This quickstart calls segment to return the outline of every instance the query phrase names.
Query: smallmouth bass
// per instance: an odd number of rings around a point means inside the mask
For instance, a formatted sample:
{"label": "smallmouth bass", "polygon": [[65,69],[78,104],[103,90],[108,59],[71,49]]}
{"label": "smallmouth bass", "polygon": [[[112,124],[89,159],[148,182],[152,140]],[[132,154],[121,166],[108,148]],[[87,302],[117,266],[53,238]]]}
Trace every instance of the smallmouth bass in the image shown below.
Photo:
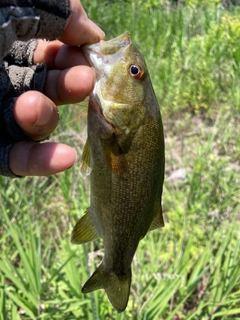
{"label": "smallmouth bass", "polygon": [[162,122],[158,104],[152,86],[146,65],[141,54],[132,42],[130,33],[126,32],[114,39],[83,47],[84,53],[96,74],[96,81],[94,89],[90,97],[88,109],[88,137],[83,152],[81,166],[81,171],[84,176],[90,173],[90,182],[91,188],[90,205],[85,214],[77,223],[73,230],[71,238],[72,243],[81,244],[102,237],[104,245],[104,257],[102,262],[82,288],[83,294],[99,289],[104,289],[114,308],[119,312],[124,311],[128,302],[131,283],[131,263],[139,242],[149,230],[164,226],[161,204],[162,189],[164,177],[164,138]]}

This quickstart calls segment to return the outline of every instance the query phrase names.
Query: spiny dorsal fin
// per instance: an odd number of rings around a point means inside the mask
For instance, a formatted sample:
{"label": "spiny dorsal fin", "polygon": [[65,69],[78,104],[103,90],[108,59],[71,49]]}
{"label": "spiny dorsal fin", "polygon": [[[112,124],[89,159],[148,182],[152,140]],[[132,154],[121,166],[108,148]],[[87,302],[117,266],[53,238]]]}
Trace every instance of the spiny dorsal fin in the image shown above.
{"label": "spiny dorsal fin", "polygon": [[71,242],[75,244],[80,244],[95,240],[96,239],[99,237],[98,233],[92,221],[90,214],[89,207],[86,211],[85,215],[78,221],[73,230],[71,236]]}
{"label": "spiny dorsal fin", "polygon": [[104,271],[103,265],[101,264],[92,275],[85,284],[82,289],[82,293],[88,293],[94,291],[98,289],[105,289],[109,299],[114,308],[119,312],[124,311],[127,305],[129,297],[131,282],[131,268],[126,275],[118,276],[112,272],[108,272]]}
{"label": "spiny dorsal fin", "polygon": [[80,172],[83,178],[84,177],[85,177],[91,173],[90,160],[90,146],[88,140],[89,139],[87,139],[83,149],[83,151],[80,166]]}
{"label": "spiny dorsal fin", "polygon": [[149,231],[159,228],[164,227],[164,222],[162,212],[162,208],[160,204],[160,210],[158,207],[158,209],[155,216],[154,217],[149,229]]}

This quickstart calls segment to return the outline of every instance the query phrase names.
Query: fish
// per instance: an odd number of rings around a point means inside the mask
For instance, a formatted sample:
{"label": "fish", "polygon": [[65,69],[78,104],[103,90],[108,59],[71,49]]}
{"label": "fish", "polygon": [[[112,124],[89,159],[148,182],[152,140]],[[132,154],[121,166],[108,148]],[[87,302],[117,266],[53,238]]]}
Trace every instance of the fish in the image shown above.
{"label": "fish", "polygon": [[140,240],[145,236],[148,231],[164,226],[161,201],[164,177],[164,137],[163,126],[158,103],[151,82],[147,67],[143,57],[132,41],[130,33],[126,32],[121,35],[108,41],[102,40],[96,44],[83,46],[83,51],[89,63],[95,71],[96,77],[95,86],[89,98],[88,113],[88,127],[87,140],[83,151],[81,163],[81,172],[83,176],[90,175],[90,205],[85,214],[77,223],[73,229],[71,239],[72,244],[81,244],[101,238],[103,239],[104,255],[102,262],[81,289],[84,294],[100,289],[104,289],[113,307],[119,312],[124,311],[128,303],[132,277],[131,264]]}

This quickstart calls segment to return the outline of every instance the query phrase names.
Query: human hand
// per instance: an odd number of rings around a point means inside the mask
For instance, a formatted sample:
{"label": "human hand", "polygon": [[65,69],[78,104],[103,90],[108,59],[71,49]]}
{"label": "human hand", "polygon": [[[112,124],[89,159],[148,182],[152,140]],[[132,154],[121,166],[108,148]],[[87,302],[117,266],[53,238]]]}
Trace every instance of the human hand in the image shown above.
{"label": "human hand", "polygon": [[[75,103],[83,100],[92,91],[94,84],[94,73],[88,64],[80,48],[73,46],[88,43],[92,43],[100,41],[104,37],[104,33],[94,24],[88,18],[83,8],[78,0],[71,0],[71,3],[73,12],[70,17],[67,26],[59,40],[50,42],[39,40],[33,58],[33,64],[42,63],[46,63],[48,68],[48,72],[43,94],[36,91],[30,91],[26,92],[17,98],[14,105],[14,115],[15,119],[24,132],[30,138],[37,141],[46,138],[54,130],[58,123],[58,111],[56,105],[71,103]],[[28,175],[33,176],[50,175],[70,168],[74,163],[76,159],[76,153],[74,149],[64,144],[47,142],[41,144],[33,142],[22,141],[14,144],[10,152],[9,159],[9,164],[10,168],[15,175],[24,176]]]}

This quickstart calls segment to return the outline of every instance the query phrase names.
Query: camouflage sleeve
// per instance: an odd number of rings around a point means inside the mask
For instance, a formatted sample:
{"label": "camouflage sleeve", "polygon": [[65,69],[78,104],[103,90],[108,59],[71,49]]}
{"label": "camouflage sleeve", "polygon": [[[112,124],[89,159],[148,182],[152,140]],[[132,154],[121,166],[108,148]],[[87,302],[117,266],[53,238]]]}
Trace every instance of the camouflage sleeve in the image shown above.
{"label": "camouflage sleeve", "polygon": [[21,94],[29,90],[36,90],[42,92],[46,76],[46,66],[42,64],[36,66],[32,64],[32,58],[37,42],[34,38],[44,38],[50,40],[54,40],[60,36],[65,27],[67,19],[70,14],[69,0],[53,0],[49,1],[43,0],[1,0],[0,3],[0,98],[0,175],[15,177],[9,167],[9,155],[11,148],[15,142],[25,140],[30,140],[23,132],[16,122],[13,115],[13,108],[15,99]]}
{"label": "camouflage sleeve", "polygon": [[0,59],[2,59],[9,51],[14,41],[19,40],[24,41],[36,38],[45,38],[49,40],[53,40],[58,38],[65,28],[67,19],[70,14],[70,7],[69,0],[53,0],[49,1],[43,0],[0,0]]}

